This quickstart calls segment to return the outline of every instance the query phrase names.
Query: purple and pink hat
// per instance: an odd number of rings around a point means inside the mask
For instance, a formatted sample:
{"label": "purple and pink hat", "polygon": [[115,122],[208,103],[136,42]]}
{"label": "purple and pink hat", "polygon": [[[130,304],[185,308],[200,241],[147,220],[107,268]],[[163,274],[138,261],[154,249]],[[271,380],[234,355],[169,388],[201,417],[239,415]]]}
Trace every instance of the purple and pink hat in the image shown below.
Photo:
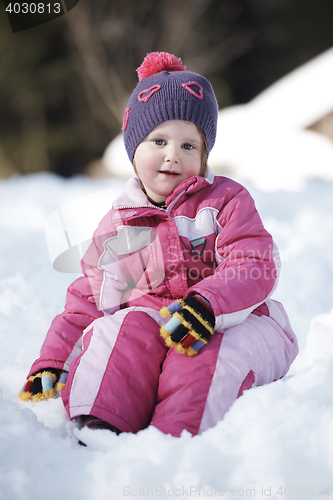
{"label": "purple and pink hat", "polygon": [[178,119],[193,122],[202,130],[205,136],[209,154],[215,142],[217,125],[218,107],[215,95],[211,85],[206,78],[198,74],[187,71],[180,58],[165,52],[152,52],[147,55],[141,65],[137,70],[139,81],[129,100],[124,114],[123,127],[125,147],[130,160],[132,163],[136,148],[149,133],[157,126],[165,121]]}

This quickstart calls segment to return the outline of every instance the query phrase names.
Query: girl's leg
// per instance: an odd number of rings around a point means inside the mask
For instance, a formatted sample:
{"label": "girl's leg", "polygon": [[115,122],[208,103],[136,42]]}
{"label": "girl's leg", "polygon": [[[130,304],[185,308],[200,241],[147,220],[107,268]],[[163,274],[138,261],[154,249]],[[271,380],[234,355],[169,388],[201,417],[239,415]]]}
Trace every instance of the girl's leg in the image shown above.
{"label": "girl's leg", "polygon": [[193,357],[189,357],[174,350],[170,349],[163,364],[158,393],[157,403],[151,423],[165,433],[169,433],[175,436],[180,436],[181,432],[185,429],[192,433],[193,435],[197,434],[199,429],[214,374],[218,356],[223,336],[223,334],[217,332],[211,338],[207,345],[201,349],[197,355]]}
{"label": "girl's leg", "polygon": [[222,419],[233,403],[242,393],[245,389],[270,383],[285,376],[298,353],[298,347],[297,340],[290,326],[288,318],[282,305],[275,301],[269,299],[266,303],[268,307],[268,315],[257,316],[252,314],[241,324],[226,330],[224,336],[219,355],[214,376],[199,429],[199,433],[213,426]]}
{"label": "girl's leg", "polygon": [[163,366],[158,393],[158,402],[151,423],[163,432],[178,436],[184,428],[194,435],[214,426],[222,419],[233,403],[244,390],[254,386],[269,383],[284,376],[298,353],[297,341],[292,331],[282,305],[274,301],[267,301],[269,316],[257,316],[252,314],[241,324],[226,330],[223,334],[215,333],[206,346],[200,350],[197,356],[189,358],[170,349]]}
{"label": "girl's leg", "polygon": [[92,328],[85,334],[83,341],[84,350],[80,356],[71,364],[67,383],[62,395],[65,406],[71,418],[81,415],[93,415],[117,427],[120,431],[131,432],[136,432],[144,428],[149,424],[155,405],[161,367],[167,350],[159,332],[160,327],[152,317],[158,312],[149,309],[149,314],[143,310],[133,309],[120,311],[111,316],[106,316],[97,320],[92,324]]}

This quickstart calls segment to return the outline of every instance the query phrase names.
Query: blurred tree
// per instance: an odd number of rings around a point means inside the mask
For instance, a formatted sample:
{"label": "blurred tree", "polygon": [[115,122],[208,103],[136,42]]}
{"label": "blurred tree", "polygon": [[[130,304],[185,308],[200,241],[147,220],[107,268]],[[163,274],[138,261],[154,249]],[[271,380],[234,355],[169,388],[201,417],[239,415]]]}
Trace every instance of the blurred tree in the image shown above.
{"label": "blurred tree", "polygon": [[246,102],[281,76],[333,45],[333,32],[330,25],[333,12],[332,0],[302,0],[170,0],[96,0],[89,2],[82,0],[73,10],[56,20],[29,30],[13,34],[3,8],[0,12],[0,176],[5,177],[12,174],[50,170],[67,176],[82,172],[89,162],[101,156],[107,144],[120,130],[127,100],[137,81],[135,68],[140,65],[147,51],[167,51],[180,56],[189,69],[204,74],[212,83],[221,108],[231,104]]}
{"label": "blurred tree", "polygon": [[2,159],[0,166],[0,173],[2,177],[15,173],[26,173],[52,169],[55,159],[73,147],[73,137],[74,133],[68,110],[68,89],[75,75],[68,61],[67,48],[61,35],[63,22],[52,22],[33,29],[13,34],[3,11],[0,8],[0,110],[0,148]]}

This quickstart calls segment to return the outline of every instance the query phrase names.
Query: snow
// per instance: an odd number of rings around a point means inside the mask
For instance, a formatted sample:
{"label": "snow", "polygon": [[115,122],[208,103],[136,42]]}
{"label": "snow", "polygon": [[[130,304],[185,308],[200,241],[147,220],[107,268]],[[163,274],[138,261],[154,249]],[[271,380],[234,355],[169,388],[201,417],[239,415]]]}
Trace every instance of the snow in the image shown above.
{"label": "snow", "polygon": [[[222,422],[200,436],[192,437],[185,431],[180,439],[168,436],[151,427],[136,434],[124,434],[117,436],[107,431],[77,430],[69,420],[60,399],[34,403],[23,403],[16,398],[32,362],[37,356],[47,329],[54,316],[62,310],[66,288],[79,274],[54,271],[45,231],[51,217],[67,207],[96,206],[95,219],[99,218],[107,205],[94,203],[106,193],[111,193],[110,199],[118,193],[125,181],[120,179],[101,181],[80,177],[64,180],[50,174],[37,174],[25,177],[15,177],[0,183],[0,226],[1,230],[0,289],[0,499],[55,500],[61,498],[96,500],[131,498],[199,498],[228,496],[238,498],[322,498],[332,491],[333,447],[333,401],[332,392],[333,366],[333,266],[331,257],[333,241],[333,184],[321,181],[307,182],[304,187],[296,192],[281,190],[270,192],[259,190],[250,183],[246,185],[254,197],[266,227],[272,232],[280,249],[282,258],[282,277],[274,298],[284,303],[299,339],[301,352],[285,379],[248,391],[235,403]],[[86,449],[78,445],[76,436],[81,432],[89,445]]]}
{"label": "snow", "polygon": [[331,48],[320,55],[299,67],[273,84],[258,95],[251,101],[251,106],[256,106],[262,115],[263,119],[267,119],[270,115],[274,116],[274,122],[276,126],[291,129],[303,129],[310,126],[319,120],[329,112],[333,110],[333,96],[331,91],[333,84],[333,48]]}
{"label": "snow", "polygon": [[[66,180],[47,173],[13,178],[0,183],[0,500],[57,500],[61,498],[76,500],[100,500],[130,498],[270,498],[275,499],[296,498],[323,499],[333,495],[333,268],[332,257],[333,235],[333,146],[329,140],[305,129],[310,119],[331,111],[332,81],[316,93],[323,74],[332,79],[332,72],[325,72],[332,59],[332,51],[328,51],[311,69],[303,68],[246,105],[220,111],[217,145],[209,160],[214,171],[229,168],[230,176],[244,183],[254,197],[265,225],[279,246],[282,259],[282,275],[274,298],[284,303],[299,340],[300,354],[286,377],[272,384],[247,391],[235,402],[223,421],[200,436],[192,437],[186,431],[178,439],[151,428],[132,434],[115,435],[107,431],[78,430],[68,417],[59,398],[38,403],[24,403],[17,398],[31,364],[37,356],[52,318],[62,311],[67,286],[77,277],[77,264],[93,229],[132,171],[119,137],[107,149],[104,159],[114,178],[102,181],[79,177]],[[283,117],[290,110],[288,121],[273,118],[279,104],[286,103]],[[301,80],[303,92],[293,107],[287,105],[296,98]],[[79,214],[83,212],[92,215],[84,226]],[[89,447],[78,446],[77,436],[83,436]],[[320,72],[320,78],[313,77],[313,72]],[[303,104],[309,108],[300,113]]]}

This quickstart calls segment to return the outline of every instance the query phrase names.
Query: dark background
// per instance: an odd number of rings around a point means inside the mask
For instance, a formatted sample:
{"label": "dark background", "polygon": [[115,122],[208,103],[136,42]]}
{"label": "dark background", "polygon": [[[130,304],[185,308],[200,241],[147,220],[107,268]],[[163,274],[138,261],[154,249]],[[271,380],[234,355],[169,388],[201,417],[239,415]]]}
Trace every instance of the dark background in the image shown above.
{"label": "dark background", "polygon": [[0,3],[0,177],[44,171],[50,171],[67,177],[87,171],[87,166],[102,156],[106,146],[120,131],[127,99],[137,82],[136,70],[148,51],[168,51],[180,57],[189,70],[201,73],[212,82],[220,108],[247,102],[278,79],[333,45],[333,0],[93,0],[80,0],[79,4],[65,15],[47,23],[28,30],[12,33],[4,5]]}

